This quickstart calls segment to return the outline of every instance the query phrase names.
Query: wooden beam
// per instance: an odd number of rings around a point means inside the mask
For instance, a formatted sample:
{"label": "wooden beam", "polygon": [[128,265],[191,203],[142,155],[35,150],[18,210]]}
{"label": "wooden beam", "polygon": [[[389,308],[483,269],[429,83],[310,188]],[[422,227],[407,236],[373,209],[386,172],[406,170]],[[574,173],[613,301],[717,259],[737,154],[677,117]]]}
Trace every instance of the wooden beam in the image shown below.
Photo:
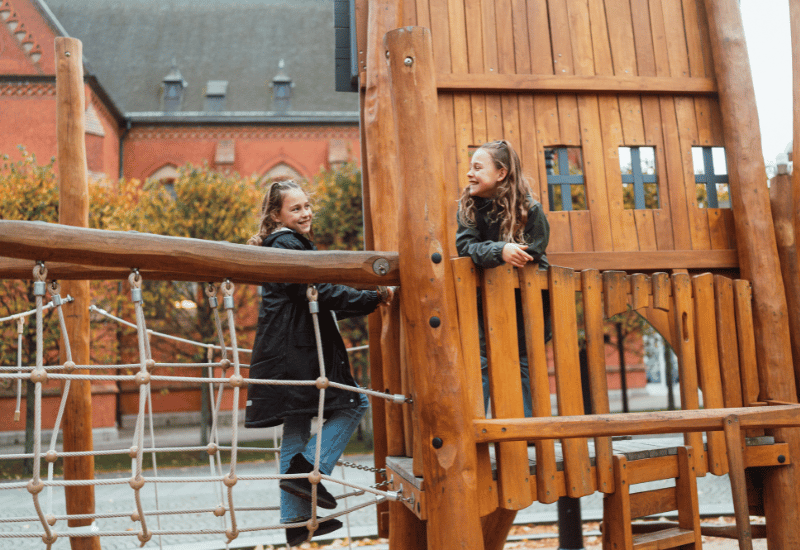
{"label": "wooden beam", "polygon": [[627,252],[622,251],[606,252],[548,252],[547,256],[551,265],[570,267],[578,271],[586,269],[611,270],[619,270],[631,272],[638,271],[646,272],[663,271],[680,268],[691,269],[737,269],[739,265],[737,250],[667,250],[647,252],[643,251]]}
{"label": "wooden beam", "polygon": [[718,92],[714,78],[697,77],[687,78],[659,77],[591,75],[592,76],[571,75],[491,74],[482,73],[476,74],[467,74],[443,73],[436,76],[437,87],[440,92],[535,92],[558,93],[611,93],[673,95],[714,95]]}
{"label": "wooden beam", "polygon": [[[399,285],[398,253],[335,251],[295,251],[133,232],[109,231],[65,226],[40,222],[0,221],[0,246],[6,256],[23,259],[62,262],[99,267],[128,269],[137,268],[143,271],[157,271],[171,274],[184,273],[191,279],[200,277],[204,280],[214,281],[229,278],[253,284],[272,281],[286,282]],[[385,275],[379,275],[375,269],[383,264],[387,270]]]}
{"label": "wooden beam", "polygon": [[471,435],[472,408],[467,396],[464,367],[460,351],[459,326],[452,267],[443,257],[451,249],[453,237],[447,225],[447,211],[452,203],[445,181],[430,30],[420,27],[405,27],[389,31],[384,38],[389,55],[392,94],[400,154],[400,234],[401,276],[403,283],[401,308],[407,332],[410,362],[414,383],[414,420],[419,427],[428,509],[427,543],[429,548],[442,549],[468,548],[478,550],[484,549],[478,503],[477,456],[475,440]]}
{"label": "wooden beam", "polygon": [[[72,38],[57,37],[55,41],[56,67],[57,131],[57,161],[59,173],[59,223],[71,226],[88,227],[89,201],[85,141],[85,91],[83,79],[82,41]],[[91,382],[74,380],[69,386],[63,420],[63,446],[65,452],[88,452],[93,451]],[[90,363],[90,328],[88,308],[91,302],[89,280],[67,282],[61,290],[75,299],[75,306],[64,313],[66,333],[70,344],[70,355],[63,346],[60,355],[62,363],[70,359],[79,365]],[[65,486],[66,509],[68,514],[93,514],[95,510],[94,486]],[[64,458],[64,480],[94,480],[94,456]],[[100,537],[81,537],[71,539],[72,550],[100,550]],[[91,525],[92,519],[67,521],[70,528]],[[85,370],[78,370],[75,374],[90,374]]]}
{"label": "wooden beam", "polygon": [[524,440],[579,438],[588,437],[714,431],[723,430],[723,420],[730,415],[738,416],[742,428],[767,428],[800,426],[800,407],[793,405],[752,408],[709,409],[575,416],[514,419],[486,419],[473,421],[476,440],[482,443]]}
{"label": "wooden beam", "polygon": [[[797,403],[797,391],[791,351],[787,305],[765,179],[765,167],[758,125],[752,123],[758,116],[741,14],[737,0],[705,0],[705,7],[707,15],[725,139],[726,157],[732,161],[728,163],[728,175],[734,213],[737,246],[739,253],[743,278],[751,280],[753,287],[753,308],[758,369],[766,386],[762,388],[765,398]],[[794,464],[764,472],[764,507],[766,522],[770,527],[768,544],[770,548],[800,548],[800,534],[795,521],[800,513],[800,469]],[[790,452],[800,452],[800,432],[793,430],[776,430],[776,441],[789,443]]]}

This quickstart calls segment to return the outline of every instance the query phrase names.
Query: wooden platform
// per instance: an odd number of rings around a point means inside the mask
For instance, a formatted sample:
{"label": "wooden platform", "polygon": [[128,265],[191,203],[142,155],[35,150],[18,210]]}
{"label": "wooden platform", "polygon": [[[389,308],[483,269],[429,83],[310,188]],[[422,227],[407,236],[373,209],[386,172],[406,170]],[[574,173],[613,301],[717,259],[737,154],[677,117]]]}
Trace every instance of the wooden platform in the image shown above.
{"label": "wooden platform", "polygon": [[[420,519],[427,519],[424,506],[425,496],[424,478],[413,475],[413,458],[392,456],[386,458],[387,477],[391,482],[392,491],[401,491],[405,497],[411,496],[412,500],[406,504]],[[625,456],[629,462],[677,455],[677,448],[685,445],[683,437],[662,437],[619,439],[615,438],[612,443],[614,454]],[[782,443],[775,443],[772,436],[746,437],[745,463],[747,467],[781,465],[790,461],[787,446]],[[557,472],[563,472],[564,462],[561,442],[555,441]],[[536,476],[536,450],[531,445],[528,450],[530,474]],[[588,443],[591,462],[594,468],[595,452],[593,441],[589,439]],[[493,449],[490,453],[492,460],[493,479],[496,480],[496,469]],[[647,481],[643,479],[636,482]]]}

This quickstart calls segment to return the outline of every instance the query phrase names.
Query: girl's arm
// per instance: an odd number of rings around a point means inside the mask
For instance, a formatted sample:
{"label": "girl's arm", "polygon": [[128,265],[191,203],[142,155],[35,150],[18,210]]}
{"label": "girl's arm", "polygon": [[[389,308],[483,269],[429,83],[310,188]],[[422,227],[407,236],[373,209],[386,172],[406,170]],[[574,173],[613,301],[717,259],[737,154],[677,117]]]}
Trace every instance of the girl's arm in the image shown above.
{"label": "girl's arm", "polygon": [[477,227],[471,227],[463,224],[459,216],[458,223],[458,228],[456,236],[456,246],[459,256],[466,257],[470,257],[476,265],[488,268],[497,267],[503,263],[502,254],[503,248],[507,243],[504,241],[498,241],[482,240]]}
{"label": "girl's arm", "polygon": [[525,252],[530,255],[535,263],[541,263],[541,259],[545,254],[549,239],[549,225],[541,204],[538,202],[534,202],[528,213],[528,219],[524,233],[525,241],[528,246]]}
{"label": "girl's arm", "polygon": [[378,292],[368,290],[362,291],[343,285],[321,284],[317,286],[319,294],[318,299],[321,307],[330,310],[336,311],[337,318],[341,319],[368,314],[372,312],[381,304],[382,300]]}

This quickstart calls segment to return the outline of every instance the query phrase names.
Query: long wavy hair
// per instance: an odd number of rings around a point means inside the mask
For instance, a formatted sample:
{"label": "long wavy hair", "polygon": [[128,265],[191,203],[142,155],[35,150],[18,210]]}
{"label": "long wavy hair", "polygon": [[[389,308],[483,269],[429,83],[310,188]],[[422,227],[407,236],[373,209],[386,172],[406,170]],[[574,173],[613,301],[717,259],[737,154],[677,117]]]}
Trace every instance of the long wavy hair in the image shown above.
{"label": "long wavy hair", "polygon": [[[506,139],[482,144],[478,150],[484,150],[490,155],[497,169],[505,169],[507,173],[506,177],[498,183],[496,194],[493,198],[493,206],[488,216],[493,220],[500,220],[500,238],[506,241],[524,245],[524,231],[527,221],[530,204],[529,199],[533,194],[527,179],[523,174],[520,159],[513,147]],[[477,208],[474,198],[469,194],[469,185],[464,188],[460,198],[458,215],[463,223],[473,228],[476,224],[476,214]]]}
{"label": "long wavy hair", "polygon": [[[301,185],[292,180],[283,180],[270,183],[263,198],[261,208],[261,218],[258,232],[247,241],[247,244],[252,245],[260,246],[265,238],[277,229],[281,227],[281,223],[275,219],[279,214],[282,208],[285,194],[291,190],[299,190],[309,195]],[[310,232],[309,237],[313,238],[313,232]]]}

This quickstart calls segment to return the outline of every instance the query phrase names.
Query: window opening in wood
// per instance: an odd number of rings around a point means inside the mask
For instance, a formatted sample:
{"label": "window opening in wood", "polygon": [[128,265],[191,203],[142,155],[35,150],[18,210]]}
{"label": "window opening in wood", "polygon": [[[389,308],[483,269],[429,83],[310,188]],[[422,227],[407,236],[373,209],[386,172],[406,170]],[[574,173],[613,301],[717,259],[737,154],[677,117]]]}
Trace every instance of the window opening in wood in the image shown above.
{"label": "window opening in wood", "polygon": [[551,211],[587,210],[587,204],[581,147],[545,147],[544,152],[547,175],[549,204]]}
{"label": "window opening in wood", "polygon": [[692,147],[692,153],[696,186],[696,199],[698,208],[731,208],[730,191],[728,181],[728,176],[725,151],[723,147]]}
{"label": "window opening in wood", "polygon": [[623,203],[625,209],[660,209],[660,204],[655,162],[655,147],[619,147],[619,158],[623,191]]}

